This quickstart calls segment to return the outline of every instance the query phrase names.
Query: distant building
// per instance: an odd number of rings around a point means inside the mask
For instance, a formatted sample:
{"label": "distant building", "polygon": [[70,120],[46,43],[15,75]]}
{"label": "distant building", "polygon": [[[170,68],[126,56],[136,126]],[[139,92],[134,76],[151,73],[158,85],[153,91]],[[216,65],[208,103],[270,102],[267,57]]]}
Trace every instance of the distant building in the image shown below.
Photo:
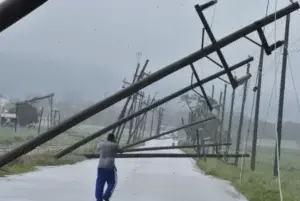
{"label": "distant building", "polygon": [[8,109],[11,104],[10,100],[6,98],[4,98],[1,94],[0,97],[0,123],[2,127],[10,126],[8,127],[14,126],[16,119],[16,114],[14,113],[10,113],[9,114]]}
{"label": "distant building", "polygon": [[14,125],[16,121],[16,115],[17,114],[4,112],[0,114],[0,120],[1,126],[5,127],[7,126],[11,127],[14,126]]}
{"label": "distant building", "polygon": [[0,95],[0,113],[5,112],[5,110],[8,104],[10,103],[9,99],[7,99]]}

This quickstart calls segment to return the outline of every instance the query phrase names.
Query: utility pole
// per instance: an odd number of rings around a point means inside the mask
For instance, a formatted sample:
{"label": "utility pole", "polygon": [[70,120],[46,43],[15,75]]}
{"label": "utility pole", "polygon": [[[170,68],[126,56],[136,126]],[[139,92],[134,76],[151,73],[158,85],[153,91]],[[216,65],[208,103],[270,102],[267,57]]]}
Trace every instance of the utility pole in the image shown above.
{"label": "utility pole", "polygon": [[155,111],[153,108],[151,118],[150,132],[150,136],[152,136],[153,129],[154,123],[154,117]]}
{"label": "utility pole", "polygon": [[[128,96],[126,100],[125,104],[124,104],[120,114],[119,115],[118,119],[120,119],[124,117],[127,107],[132,97],[133,96]],[[132,85],[133,84],[135,83],[137,79],[137,75],[140,65],[140,64],[138,61],[134,76],[133,77]],[[123,82],[124,84],[123,88],[125,88],[125,85],[127,84],[131,84],[125,81],[125,78]],[[112,133],[115,134],[117,128],[116,128],[112,130]],[[118,127],[117,134],[116,138],[117,136],[118,138],[118,132],[120,127]]]}
{"label": "utility pole", "polygon": [[[221,92],[220,91],[219,102],[219,107],[217,113],[217,117],[219,120],[220,116],[220,113],[222,101],[222,97],[223,93]],[[220,143],[218,141],[218,136],[217,138],[218,132],[218,128],[215,132],[214,136],[214,140],[216,144]],[[220,153],[219,152],[218,146],[215,146],[215,149],[216,153]],[[220,130],[221,128],[221,124],[219,128]]]}
{"label": "utility pole", "polygon": [[[246,99],[247,91],[248,79],[247,79],[244,84],[244,89],[242,103],[240,117],[239,125],[238,129],[236,145],[236,153],[239,153],[240,149],[240,144],[243,124],[244,116],[244,111]],[[238,164],[238,159],[240,158],[236,157],[234,163],[235,166],[239,165]],[[247,67],[247,74],[245,75],[248,75],[250,70],[250,64],[248,64]]]}
{"label": "utility pole", "polygon": [[[144,134],[146,129],[147,123],[148,112],[145,113],[145,114],[142,130],[142,138],[144,138]],[[146,105],[146,107],[150,105],[151,103],[151,98],[149,94],[148,99]]]}
{"label": "utility pole", "polygon": [[253,135],[252,144],[251,165],[251,170],[253,171],[255,170],[256,160],[257,141],[257,139],[258,133],[257,135],[258,129],[259,116],[260,106],[260,98],[261,92],[262,78],[263,66],[264,54],[264,50],[265,49],[261,48],[259,61],[258,70],[258,82],[256,88],[255,86],[254,92],[256,89],[256,104],[255,108],[254,125]]}
{"label": "utility pole", "polygon": [[[132,83],[133,84],[137,82],[142,79],[145,73],[144,73],[149,61],[148,58],[146,61],[144,65],[141,70],[140,74],[138,76],[138,72],[140,65],[139,60],[139,56],[137,66]],[[133,99],[133,100],[129,109],[128,115],[129,115],[132,109],[132,105],[135,100],[135,97],[140,93],[137,93],[133,95],[128,97],[125,104],[124,105],[119,117],[119,119],[123,118],[125,116],[128,105],[131,99]],[[119,127],[118,128],[116,136],[119,142],[122,136],[125,125],[123,125]],[[123,80],[124,84],[129,84],[129,85],[131,84],[124,81]],[[132,125],[130,125],[130,129],[132,129]],[[114,128],[113,133],[115,130]]]}
{"label": "utility pole", "polygon": [[[227,88],[227,84],[225,84],[224,89],[223,101],[222,106],[222,114],[221,121],[220,130],[219,143],[221,144],[223,141],[223,133],[224,135],[223,130],[224,122],[225,112],[226,100]],[[218,147],[222,150],[222,146]]]}
{"label": "utility pole", "polygon": [[278,109],[277,128],[277,138],[275,148],[274,170],[274,176],[278,177],[278,162],[280,159],[281,146],[282,128],[283,111],[284,101],[285,86],[286,74],[287,59],[288,53],[289,33],[290,19],[290,15],[289,13],[286,17],[286,21],[284,45],[283,56],[282,65],[281,78],[280,87],[279,102]]}
{"label": "utility pole", "polygon": [[156,125],[156,135],[160,134],[161,122],[161,108],[162,108],[161,106],[158,110],[157,127]]}
{"label": "utility pole", "polygon": [[137,57],[137,62],[140,63],[140,57],[142,56],[142,52],[138,52],[136,53]]}
{"label": "utility pole", "polygon": [[50,111],[50,129],[53,125],[53,96],[51,96],[49,97]]}
{"label": "utility pole", "polygon": [[18,120],[18,115],[19,103],[16,103],[15,108],[15,113],[16,115],[14,127],[14,131],[17,132],[17,127],[19,119]]}
{"label": "utility pole", "polygon": [[40,112],[39,119],[38,130],[38,134],[40,134],[41,125],[43,116],[44,107],[42,107]]}
{"label": "utility pole", "polygon": [[[229,123],[227,137],[227,143],[230,143],[231,141],[231,134],[232,124],[233,112],[234,108],[235,96],[235,90],[234,88],[232,92],[231,103],[230,114],[229,119]],[[230,144],[229,146],[228,144],[226,152],[228,153],[229,152],[229,148]]]}

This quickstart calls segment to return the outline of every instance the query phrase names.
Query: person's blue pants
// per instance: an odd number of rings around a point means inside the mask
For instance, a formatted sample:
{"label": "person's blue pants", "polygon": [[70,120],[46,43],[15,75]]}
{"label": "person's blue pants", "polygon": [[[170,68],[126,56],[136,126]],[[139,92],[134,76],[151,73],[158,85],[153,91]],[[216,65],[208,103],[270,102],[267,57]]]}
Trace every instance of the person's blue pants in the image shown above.
{"label": "person's blue pants", "polygon": [[[116,169],[100,168],[98,168],[98,172],[97,176],[96,185],[95,196],[97,201],[109,200],[115,188],[116,184],[116,176],[117,174]],[[103,194],[105,183],[107,183],[107,188],[104,194]]]}

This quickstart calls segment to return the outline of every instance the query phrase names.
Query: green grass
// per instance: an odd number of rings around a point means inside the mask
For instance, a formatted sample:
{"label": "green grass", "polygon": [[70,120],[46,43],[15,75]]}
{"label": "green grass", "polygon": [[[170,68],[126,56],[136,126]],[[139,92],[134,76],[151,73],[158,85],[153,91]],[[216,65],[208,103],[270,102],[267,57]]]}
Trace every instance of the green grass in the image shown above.
{"label": "green grass", "polygon": [[[221,160],[209,158],[205,161],[202,159],[197,161],[197,165],[207,174],[226,180],[230,181],[235,188],[239,191],[250,201],[279,201],[280,198],[277,178],[273,177],[273,164],[268,158],[272,159],[272,152],[268,153],[271,150],[265,150],[261,149],[258,153],[258,161],[256,164],[256,171],[251,172],[250,167],[249,159],[246,159],[244,168],[241,180],[240,178],[241,166],[236,167],[225,163]],[[291,153],[291,151],[281,154],[289,158],[282,159],[281,168],[281,184],[283,192],[283,197],[285,201],[295,201],[300,200],[300,172],[299,167],[300,167],[298,153]],[[188,149],[183,150],[187,153],[195,152],[194,150]],[[290,168],[290,164],[293,164],[294,168]]]}
{"label": "green grass", "polygon": [[[99,138],[75,150],[71,153],[57,160],[52,157],[54,154],[87,136],[91,133],[101,128],[95,127],[83,126],[78,129],[74,129],[74,131],[69,131],[62,134],[39,147],[42,152],[35,153],[21,157],[20,159],[16,160],[0,169],[0,176],[15,174],[19,174],[28,172],[36,170],[38,166],[52,166],[59,165],[72,164],[86,159],[81,155],[84,153],[97,153],[98,148],[99,144]],[[17,133],[12,130],[0,130],[0,155],[6,152],[9,147],[11,148],[17,146],[22,143],[38,135],[36,130],[19,129]],[[123,139],[122,137],[120,144],[122,146],[127,142],[126,131]],[[101,136],[102,140],[106,138],[106,136]]]}
{"label": "green grass", "polygon": [[35,171],[37,168],[37,166],[54,166],[61,165],[74,164],[78,162],[83,161],[85,158],[81,156],[75,155],[69,155],[60,159],[55,159],[50,155],[38,155],[34,156],[26,156],[14,161],[0,169],[0,176],[2,177],[8,175],[26,173],[31,171]]}

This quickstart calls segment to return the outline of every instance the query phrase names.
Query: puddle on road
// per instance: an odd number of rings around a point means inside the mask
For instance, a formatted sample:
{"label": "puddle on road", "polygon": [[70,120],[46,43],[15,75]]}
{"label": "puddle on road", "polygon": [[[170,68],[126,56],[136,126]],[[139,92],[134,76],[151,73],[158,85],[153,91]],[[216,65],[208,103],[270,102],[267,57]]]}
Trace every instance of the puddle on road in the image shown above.
{"label": "puddle on road", "polygon": [[[114,201],[122,201],[126,200],[135,201],[154,201],[194,201],[198,200],[211,201],[246,201],[246,199],[242,196],[231,186],[226,182],[203,174],[201,170],[197,169],[192,159],[187,159],[183,158],[177,159],[172,158],[162,159],[151,159],[117,159],[118,173],[118,185],[111,200]],[[94,201],[94,187],[96,174],[97,160],[90,160],[74,165],[47,168],[43,168],[38,171],[22,175],[11,176],[0,179],[0,201],[51,201],[55,200],[62,201]],[[156,141],[151,141],[149,146],[161,146],[165,144],[170,144],[171,140],[158,140]],[[179,150],[171,150],[175,153],[179,153]]]}

